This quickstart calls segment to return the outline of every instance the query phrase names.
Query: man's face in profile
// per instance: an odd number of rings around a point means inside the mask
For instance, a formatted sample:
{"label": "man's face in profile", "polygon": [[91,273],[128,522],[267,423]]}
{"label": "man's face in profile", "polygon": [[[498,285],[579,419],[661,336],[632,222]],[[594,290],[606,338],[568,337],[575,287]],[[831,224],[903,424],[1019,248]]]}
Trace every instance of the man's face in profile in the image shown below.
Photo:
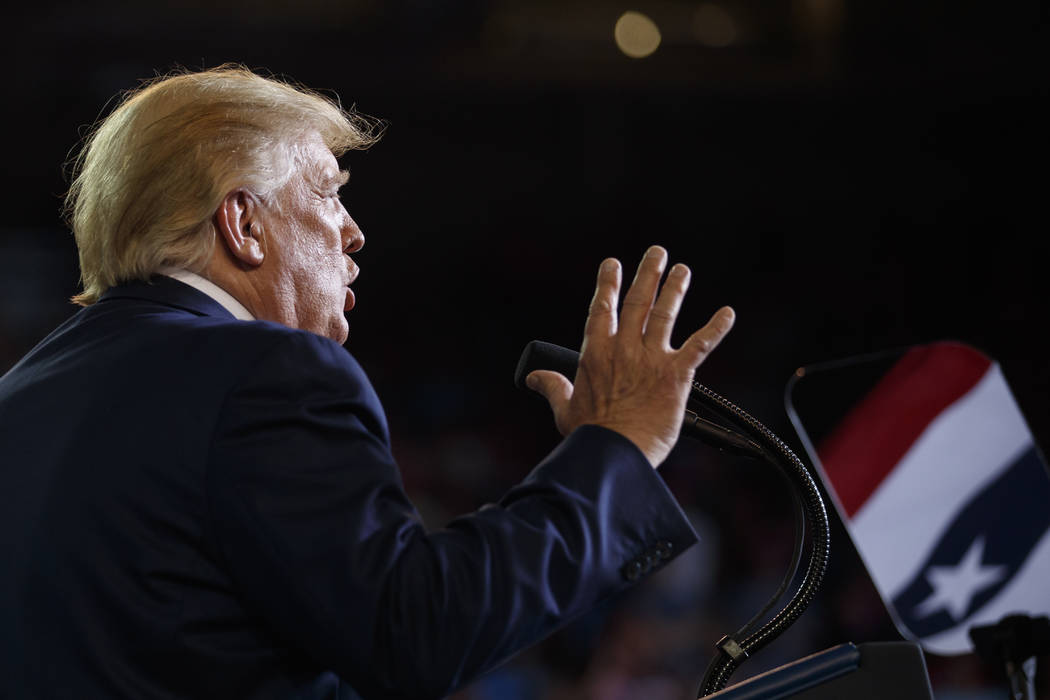
{"label": "man's face in profile", "polygon": [[341,202],[337,190],[347,181],[347,174],[340,171],[336,160],[316,132],[311,132],[298,143],[298,169],[286,184],[273,193],[271,203],[263,208],[261,224],[269,234],[265,252],[278,320],[285,325],[314,332],[342,344],[348,338],[348,326],[344,313],[354,307],[355,297],[348,285],[358,276],[359,268],[349,255],[364,246],[364,236]]}

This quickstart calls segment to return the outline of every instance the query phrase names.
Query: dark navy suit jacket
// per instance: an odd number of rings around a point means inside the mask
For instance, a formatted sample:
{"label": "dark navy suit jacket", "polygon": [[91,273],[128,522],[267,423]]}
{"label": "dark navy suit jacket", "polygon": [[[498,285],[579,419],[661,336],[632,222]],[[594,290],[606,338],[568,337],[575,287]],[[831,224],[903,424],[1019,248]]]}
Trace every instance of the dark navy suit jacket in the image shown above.
{"label": "dark navy suit jacket", "polygon": [[56,329],[0,380],[0,696],[14,698],[422,698],[443,696],[610,596],[692,544],[696,536],[665,486],[634,445],[614,432],[591,425],[578,429],[500,501],[428,534],[402,488],[380,402],[358,363],[338,343],[267,322],[239,322],[211,298],[171,278],[159,278],[118,287]]}

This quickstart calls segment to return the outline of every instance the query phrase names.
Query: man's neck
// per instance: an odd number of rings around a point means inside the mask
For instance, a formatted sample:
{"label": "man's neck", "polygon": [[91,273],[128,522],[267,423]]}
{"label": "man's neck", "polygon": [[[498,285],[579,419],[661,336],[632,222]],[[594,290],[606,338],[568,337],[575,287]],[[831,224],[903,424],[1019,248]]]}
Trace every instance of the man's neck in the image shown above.
{"label": "man's neck", "polygon": [[165,267],[158,272],[164,275],[173,278],[190,286],[205,294],[221,305],[239,320],[256,320],[254,315],[239,301],[220,286],[196,273],[183,269],[171,267]]}

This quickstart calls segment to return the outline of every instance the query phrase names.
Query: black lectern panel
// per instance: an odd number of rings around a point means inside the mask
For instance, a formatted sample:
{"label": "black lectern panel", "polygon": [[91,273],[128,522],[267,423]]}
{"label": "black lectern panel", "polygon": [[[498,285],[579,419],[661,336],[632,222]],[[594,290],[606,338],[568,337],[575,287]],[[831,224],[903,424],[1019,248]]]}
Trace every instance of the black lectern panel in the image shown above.
{"label": "black lectern panel", "polygon": [[708,696],[713,700],[778,700],[782,698],[796,700],[934,700],[923,655],[919,646],[911,642],[878,642],[857,645],[843,644],[772,670]]}

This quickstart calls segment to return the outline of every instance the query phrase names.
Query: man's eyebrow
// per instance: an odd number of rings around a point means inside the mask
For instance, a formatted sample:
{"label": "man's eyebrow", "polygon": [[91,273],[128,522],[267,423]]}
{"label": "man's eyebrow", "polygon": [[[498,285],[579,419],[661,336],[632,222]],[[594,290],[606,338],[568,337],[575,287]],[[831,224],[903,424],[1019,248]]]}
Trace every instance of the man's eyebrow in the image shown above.
{"label": "man's eyebrow", "polygon": [[348,182],[350,175],[348,170],[340,170],[333,180],[339,187],[343,186]]}

